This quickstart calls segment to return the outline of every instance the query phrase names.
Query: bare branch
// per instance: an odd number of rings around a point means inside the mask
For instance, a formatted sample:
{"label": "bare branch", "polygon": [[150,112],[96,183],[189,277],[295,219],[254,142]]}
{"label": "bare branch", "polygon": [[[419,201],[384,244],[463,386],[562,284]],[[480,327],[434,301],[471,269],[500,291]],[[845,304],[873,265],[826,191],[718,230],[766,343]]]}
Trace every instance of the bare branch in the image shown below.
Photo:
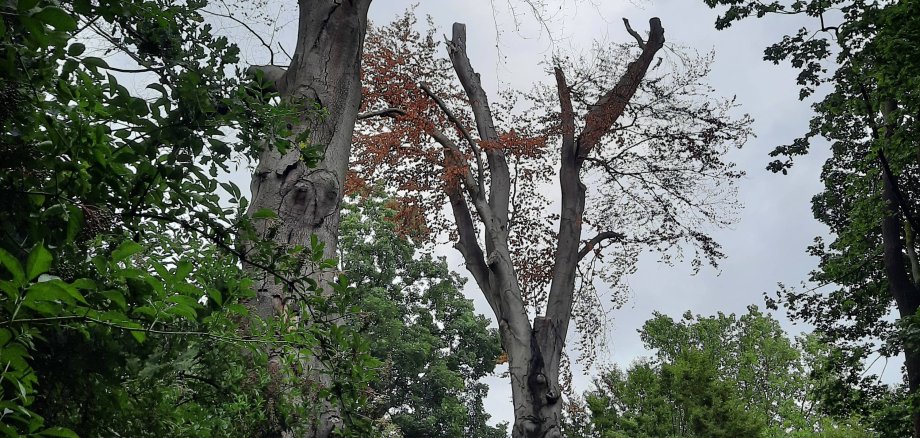
{"label": "bare branch", "polygon": [[420,87],[428,96],[434,100],[452,123],[457,127],[469,144],[475,155],[477,166],[477,181],[480,192],[485,193],[484,172],[484,167],[481,156],[481,153],[477,143],[472,137],[469,131],[463,125],[442,99],[431,90],[429,84],[424,81],[420,83]]}
{"label": "bare branch", "polygon": [[640,49],[645,49],[645,43],[642,38],[641,35],[632,28],[627,18],[624,17],[623,20],[625,26],[628,33],[636,39]]}
{"label": "bare branch", "polygon": [[621,233],[609,231],[605,231],[598,234],[587,242],[578,253],[578,260],[582,259],[593,250],[596,246],[609,239],[613,239],[620,240],[625,239],[625,235]]}
{"label": "bare branch", "polygon": [[[447,192],[457,229],[459,240],[455,246],[460,252],[465,260],[466,266],[476,282],[496,316],[501,315],[500,297],[491,288],[489,280],[490,275],[483,251],[478,241],[476,230],[467,201],[458,187],[447,187]],[[453,158],[448,155],[448,159]]]}
{"label": "bare branch", "polygon": [[392,117],[406,115],[406,111],[401,108],[393,107],[389,108],[374,110],[358,114],[357,119],[360,120],[381,116]]}
{"label": "bare branch", "polygon": [[469,164],[462,157],[464,156],[458,145],[446,135],[436,128],[431,127],[426,132],[430,135],[440,144],[445,148],[446,154],[445,166],[451,166],[462,167],[466,169],[464,173],[464,184],[472,197],[485,196],[479,191],[479,187],[476,183],[469,168]]}
{"label": "bare branch", "polygon": [[576,151],[574,135],[575,131],[574,112],[571,98],[570,89],[566,81],[564,73],[559,67],[555,67],[554,72],[556,80],[561,112],[560,112],[562,132],[562,140],[563,156],[570,155],[574,157]]}
{"label": "bare branch", "polygon": [[658,50],[662,49],[664,42],[664,32],[660,21],[657,17],[650,20],[650,33],[648,42],[643,46],[643,50],[637,59],[629,64],[626,71],[614,87],[602,96],[598,100],[590,109],[586,117],[585,127],[578,138],[578,154],[580,158],[587,157],[590,152],[624,112],[627,104],[637,90]]}
{"label": "bare branch", "polygon": [[[447,42],[448,53],[458,77],[470,101],[470,105],[475,118],[480,138],[487,141],[499,141],[489,106],[487,95],[482,87],[479,75],[473,69],[466,51],[466,26],[461,23],[454,23],[452,39]],[[491,148],[486,152],[491,178],[491,184],[489,196],[489,205],[499,223],[501,229],[507,229],[511,183],[510,178],[510,172],[504,152],[499,148]]]}

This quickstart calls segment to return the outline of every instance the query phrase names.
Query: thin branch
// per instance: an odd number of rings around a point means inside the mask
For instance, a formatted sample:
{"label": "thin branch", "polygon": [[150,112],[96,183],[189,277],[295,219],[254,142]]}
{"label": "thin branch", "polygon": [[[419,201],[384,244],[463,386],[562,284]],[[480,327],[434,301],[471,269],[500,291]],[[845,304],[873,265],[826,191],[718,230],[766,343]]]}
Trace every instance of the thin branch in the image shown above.
{"label": "thin branch", "polygon": [[219,335],[207,332],[183,331],[177,331],[163,330],[141,327],[130,327],[103,320],[81,315],[72,315],[70,316],[65,316],[38,318],[26,318],[7,321],[0,323],[0,326],[10,326],[14,324],[48,324],[53,322],[66,321],[82,321],[89,322],[131,332],[140,332],[161,335],[190,336],[196,336],[214,339],[225,342],[237,342],[270,344],[287,345],[299,345],[290,341],[276,340],[269,340],[256,338]]}
{"label": "thin branch", "polygon": [[431,89],[428,83],[423,81],[419,84],[421,89],[438,104],[439,108],[443,111],[451,122],[457,127],[469,144],[475,155],[477,166],[477,180],[480,192],[485,193],[484,172],[484,168],[479,147],[477,143],[472,137],[469,131],[463,125],[453,112],[440,97],[435,94]]}
{"label": "thin branch", "polygon": [[274,64],[274,53],[269,43],[264,40],[253,28],[243,21],[235,17],[231,14],[226,14],[214,12],[202,9],[201,11],[208,14],[218,17],[229,19],[244,27],[247,30],[260,41],[261,44],[268,50],[270,58],[269,64]]}
{"label": "thin branch", "polygon": [[103,69],[124,73],[144,73],[151,72],[156,73],[161,71],[166,67],[152,67],[133,69],[128,69],[109,66],[108,65],[101,68],[105,68]]}
{"label": "thin branch", "polygon": [[381,116],[393,117],[406,115],[406,111],[401,108],[394,107],[390,107],[366,112],[358,114],[357,119],[360,120]]}
{"label": "thin branch", "polygon": [[630,24],[627,18],[624,17],[623,20],[625,26],[628,33],[635,38],[637,42],[640,49],[645,49],[645,43],[640,34],[633,29]]}

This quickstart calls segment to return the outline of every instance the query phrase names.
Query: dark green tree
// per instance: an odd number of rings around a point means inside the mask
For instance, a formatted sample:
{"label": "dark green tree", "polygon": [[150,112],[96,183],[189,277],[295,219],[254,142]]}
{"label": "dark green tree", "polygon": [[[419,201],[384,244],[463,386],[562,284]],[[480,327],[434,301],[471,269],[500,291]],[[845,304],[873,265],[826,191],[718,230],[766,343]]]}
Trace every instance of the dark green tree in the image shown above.
{"label": "dark green tree", "polygon": [[474,313],[472,302],[464,297],[462,290],[465,280],[449,269],[445,260],[419,251],[409,237],[400,233],[395,220],[396,211],[392,204],[379,197],[368,197],[358,204],[345,204],[339,245],[342,269],[361,293],[357,305],[361,313],[356,323],[369,340],[371,353],[383,363],[379,381],[374,383],[370,417],[394,424],[404,438],[440,436],[506,437],[505,427],[491,427],[485,423],[491,416],[483,411],[482,401],[489,389],[478,381],[494,370],[501,350],[497,330],[488,328],[488,319]]}
{"label": "dark green tree", "polygon": [[[865,1],[861,0],[757,1],[705,0],[707,5],[723,9],[715,25],[721,30],[748,16],[797,15],[810,18],[813,24],[765,49],[765,59],[777,63],[788,60],[799,72],[798,81],[803,99],[820,88],[829,92],[816,105],[808,133],[790,144],[778,147],[770,154],[778,158],[767,167],[774,172],[787,173],[795,157],[807,153],[814,138],[827,139],[833,153],[821,173],[826,188],[812,200],[815,217],[830,228],[832,241],[817,240],[809,251],[820,259],[819,268],[810,275],[815,287],[800,291],[783,288],[779,297],[793,318],[814,324],[820,333],[838,348],[839,365],[829,368],[840,382],[825,397],[839,402],[824,404],[842,415],[856,413],[880,419],[876,429],[894,436],[904,436],[903,429],[912,423],[913,437],[920,437],[920,404],[912,403],[908,422],[904,403],[900,414],[892,416],[889,390],[876,384],[877,377],[864,372],[864,363],[873,356],[890,357],[904,352],[906,392],[915,398],[920,382],[920,348],[916,316],[920,303],[920,265],[917,255],[918,160],[920,81],[915,73],[920,65],[920,50],[915,43],[920,35],[920,3],[913,1]],[[896,324],[887,317],[895,310]],[[881,414],[875,409],[878,405],[886,406]]]}

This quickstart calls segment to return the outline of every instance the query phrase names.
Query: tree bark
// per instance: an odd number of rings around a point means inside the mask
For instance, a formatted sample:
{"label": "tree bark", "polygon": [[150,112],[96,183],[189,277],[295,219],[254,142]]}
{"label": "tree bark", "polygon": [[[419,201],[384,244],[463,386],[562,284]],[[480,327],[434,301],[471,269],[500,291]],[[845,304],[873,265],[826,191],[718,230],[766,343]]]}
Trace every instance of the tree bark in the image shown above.
{"label": "tree bark", "polygon": [[[284,247],[299,245],[309,247],[314,234],[324,246],[324,257],[335,258],[345,175],[351,150],[351,140],[361,100],[360,68],[370,0],[300,0],[297,45],[288,69],[264,68],[265,77],[272,80],[283,99],[296,105],[301,105],[305,112],[315,104],[321,106],[327,115],[321,119],[311,116],[304,117],[293,129],[295,135],[308,132],[310,143],[325,147],[325,156],[317,166],[308,169],[301,160],[299,148],[295,144],[284,155],[273,149],[263,150],[251,182],[252,200],[248,214],[264,209],[276,211],[278,218],[274,221],[255,220],[257,230],[263,238],[269,238]],[[261,272],[254,274],[256,296],[249,306],[255,314],[265,319],[282,315],[289,316],[294,298],[285,285],[276,283],[272,277]],[[330,403],[322,403],[317,414],[297,425],[298,430],[307,429],[306,437],[328,437],[341,423],[340,412]],[[330,383],[321,362],[313,356],[304,360],[306,378],[325,386]],[[269,353],[269,368],[271,373],[281,373],[281,359],[277,353]],[[304,273],[312,273],[312,267],[304,266]],[[287,429],[281,435],[291,435]]]}
{"label": "tree bark", "polygon": [[[489,194],[484,193],[469,170],[463,179],[447,189],[459,238],[457,245],[470,271],[494,312],[499,325],[503,348],[508,355],[515,420],[512,431],[513,438],[561,438],[562,405],[559,379],[561,359],[571,316],[577,264],[583,255],[579,251],[586,189],[579,176],[584,159],[620,117],[643,79],[655,55],[664,43],[663,29],[658,18],[652,18],[649,42],[644,42],[626,23],[631,35],[638,40],[642,51],[615,86],[601,97],[586,116],[585,127],[576,140],[574,116],[568,88],[561,70],[555,69],[562,112],[561,172],[562,206],[553,277],[546,314],[535,318],[532,324],[523,300],[508,243],[508,218],[511,180],[505,152],[499,147],[486,150],[489,173]],[[468,97],[481,140],[494,141],[498,139],[486,95],[466,53],[465,25],[454,24],[448,51],[455,71]],[[444,146],[446,158],[452,168],[463,168],[457,146],[442,134],[431,131],[433,138]],[[470,203],[483,221],[485,233],[485,251],[480,247],[477,231],[471,216]],[[615,238],[618,233],[610,233],[602,238]]]}
{"label": "tree bark", "polygon": [[[885,207],[881,224],[881,231],[883,250],[883,262],[891,296],[895,301],[901,319],[915,316],[920,305],[920,290],[909,274],[904,244],[901,239],[902,217],[908,222],[904,228],[907,244],[912,246],[911,235],[916,226],[906,200],[899,189],[897,180],[885,156],[884,146],[890,142],[896,131],[896,121],[890,117],[897,105],[894,100],[885,99],[880,108],[884,122],[883,137],[878,128],[873,124],[873,137],[880,142],[879,161],[882,177],[882,197]],[[914,396],[920,386],[920,352],[912,343],[905,342],[903,346],[909,394]],[[914,438],[920,438],[920,410],[911,403],[911,419]],[[911,248],[907,248],[908,255],[912,253]]]}
{"label": "tree bark", "polygon": [[[904,255],[904,249],[900,234],[901,222],[895,191],[893,177],[886,173],[883,177],[883,198],[886,204],[885,215],[881,222],[883,245],[883,261],[890,292],[896,303],[900,318],[909,318],[915,315],[920,305],[920,292],[911,280],[907,271],[907,265]],[[909,394],[915,394],[920,386],[920,352],[909,343],[905,343],[903,347],[905,355],[905,366],[907,377]],[[911,417],[914,438],[920,438],[920,411],[912,407]]]}

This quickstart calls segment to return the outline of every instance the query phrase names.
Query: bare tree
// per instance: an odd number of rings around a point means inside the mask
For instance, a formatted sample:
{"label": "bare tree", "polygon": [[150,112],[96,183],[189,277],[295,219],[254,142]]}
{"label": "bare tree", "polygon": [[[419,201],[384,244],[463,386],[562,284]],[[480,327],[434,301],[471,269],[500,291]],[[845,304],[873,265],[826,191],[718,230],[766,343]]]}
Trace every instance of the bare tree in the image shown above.
{"label": "bare tree", "polygon": [[[447,230],[453,237],[469,271],[497,319],[512,382],[515,438],[561,437],[562,408],[560,374],[575,301],[592,280],[584,275],[614,242],[622,248],[672,246],[684,241],[695,244],[713,262],[722,255],[716,243],[698,228],[712,222],[720,225],[719,204],[696,194],[706,182],[728,185],[741,174],[721,159],[727,144],[741,145],[749,134],[749,118],[733,120],[726,114],[733,104],[701,102],[694,86],[706,67],[668,85],[665,77],[645,79],[664,43],[664,31],[658,18],[652,18],[647,39],[625,24],[638,44],[631,49],[635,59],[623,68],[604,67],[590,75],[576,68],[578,83],[569,85],[561,62],[554,68],[556,104],[550,109],[543,93],[533,100],[546,111],[515,114],[507,103],[493,109],[467,54],[466,25],[456,23],[447,47],[450,63],[437,59],[433,30],[424,36],[415,31],[412,11],[390,26],[370,31],[365,61],[365,108],[394,108],[383,117],[364,120],[358,130],[350,190],[360,192],[365,185],[383,181],[400,200],[401,214],[397,216],[408,233],[433,234]],[[552,163],[557,163],[562,206],[558,215],[547,215],[546,182],[555,177]],[[594,215],[585,214],[588,189],[584,177],[589,170],[598,175],[589,181],[599,195]],[[452,218],[439,216],[441,203],[450,204]],[[618,218],[637,220],[620,230]],[[583,241],[585,227],[598,233]],[[446,73],[452,68],[460,87]],[[641,88],[642,99],[632,99]]]}

